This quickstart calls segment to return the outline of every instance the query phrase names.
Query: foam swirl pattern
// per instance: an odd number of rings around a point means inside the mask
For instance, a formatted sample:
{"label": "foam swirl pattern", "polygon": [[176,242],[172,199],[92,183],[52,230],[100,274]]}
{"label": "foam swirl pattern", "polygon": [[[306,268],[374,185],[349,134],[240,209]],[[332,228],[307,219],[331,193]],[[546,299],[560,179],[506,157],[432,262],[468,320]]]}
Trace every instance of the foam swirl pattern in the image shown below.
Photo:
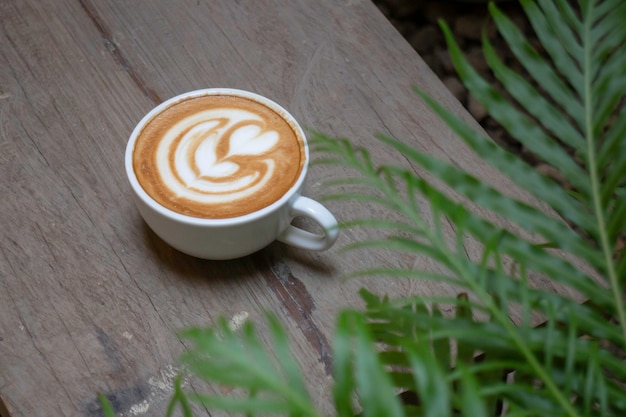
{"label": "foam swirl pattern", "polygon": [[227,218],[239,216],[256,211],[276,201],[296,182],[304,163],[303,146],[292,126],[276,112],[255,101],[235,96],[208,96],[187,99],[170,107],[150,120],[140,133],[133,155],[133,166],[139,182],[149,195],[162,205],[181,214],[205,218]]}

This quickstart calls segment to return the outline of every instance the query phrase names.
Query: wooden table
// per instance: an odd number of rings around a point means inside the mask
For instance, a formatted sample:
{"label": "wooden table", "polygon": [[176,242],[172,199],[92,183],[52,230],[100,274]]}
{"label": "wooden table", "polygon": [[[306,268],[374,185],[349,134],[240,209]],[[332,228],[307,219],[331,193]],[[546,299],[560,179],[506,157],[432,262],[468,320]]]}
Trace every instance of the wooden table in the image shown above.
{"label": "wooden table", "polygon": [[[458,102],[369,0],[266,1],[160,0],[3,0],[0,4],[0,412],[3,417],[68,416],[100,416],[97,393],[109,395],[120,415],[164,416],[178,357],[185,347],[175,333],[184,326],[209,325],[219,316],[259,320],[265,310],[273,311],[288,327],[298,359],[307,370],[308,382],[322,409],[330,410],[329,391],[331,358],[328,350],[336,313],[341,307],[357,303],[359,286],[390,295],[411,292],[450,291],[439,285],[381,279],[343,282],[341,275],[369,264],[411,266],[415,258],[382,252],[368,257],[338,252],[343,245],[367,237],[366,230],[344,231],[335,247],[324,253],[308,253],[276,243],[251,257],[229,262],[206,262],[180,254],[161,242],[143,223],[132,202],[122,161],[128,135],[141,117],[158,103],[181,92],[208,87],[238,87],[268,96],[290,110],[302,124],[332,136],[345,137],[373,149],[382,163],[399,157],[374,141],[377,132],[392,135],[466,168],[493,183],[508,187],[508,182],[476,159],[410,90],[416,84],[472,123]],[[345,174],[340,167],[311,169],[304,194],[317,198],[324,194],[320,181]],[[340,220],[367,214],[375,208],[359,204],[327,204]]]}

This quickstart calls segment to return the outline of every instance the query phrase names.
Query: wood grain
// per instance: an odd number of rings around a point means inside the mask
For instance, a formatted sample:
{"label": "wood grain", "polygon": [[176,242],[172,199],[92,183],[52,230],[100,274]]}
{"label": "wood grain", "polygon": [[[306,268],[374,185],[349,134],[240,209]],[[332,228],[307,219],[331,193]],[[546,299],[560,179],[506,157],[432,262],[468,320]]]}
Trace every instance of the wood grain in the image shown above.
{"label": "wood grain", "polygon": [[[362,286],[381,293],[453,291],[439,284],[391,281],[385,278],[353,282],[339,280],[340,275],[366,266],[411,266],[424,260],[380,251],[367,256],[339,254],[340,247],[368,236],[366,231],[345,231],[334,249],[323,253],[305,253],[276,243],[251,257],[229,262],[207,262],[182,255],[161,242],[142,222],[131,200],[122,162],[126,141],[136,122],[158,102],[183,92],[204,87],[239,87],[268,96],[290,110],[303,125],[339,137],[346,137],[373,150],[381,162],[398,161],[398,156],[372,139],[377,132],[392,135],[470,170],[483,179],[526,198],[507,181],[468,152],[410,90],[415,84],[477,126],[432,72],[368,0],[273,1],[139,0],[4,0],[0,4],[0,396],[1,417],[72,416],[100,416],[97,393],[106,394],[120,415],[164,415],[179,354],[186,348],[176,332],[186,326],[211,324],[220,314],[260,320],[265,310],[273,311],[288,326],[296,354],[307,375],[307,381],[322,410],[331,411],[328,389],[331,360],[329,347],[335,315],[340,308],[359,303],[355,291]],[[341,167],[311,170],[305,194],[319,199],[323,180],[346,174]],[[329,207],[341,221],[349,216],[386,215],[364,205],[331,203]]]}

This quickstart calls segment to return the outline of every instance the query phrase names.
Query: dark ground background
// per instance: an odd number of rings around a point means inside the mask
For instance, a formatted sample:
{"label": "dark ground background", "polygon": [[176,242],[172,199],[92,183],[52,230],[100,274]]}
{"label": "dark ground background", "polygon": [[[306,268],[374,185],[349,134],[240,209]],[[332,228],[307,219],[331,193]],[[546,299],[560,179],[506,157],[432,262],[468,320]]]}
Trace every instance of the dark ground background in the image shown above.
{"label": "dark ground background", "polygon": [[[505,132],[486,112],[482,105],[472,97],[468,95],[466,90],[459,80],[449,58],[446,45],[440,28],[437,23],[438,19],[443,19],[450,27],[457,41],[468,59],[482,76],[498,85],[483,58],[481,42],[482,33],[485,29],[504,62],[523,73],[520,64],[516,62],[505,43],[498,34],[488,12],[488,2],[480,0],[373,0],[376,5],[440,78],[448,88],[483,127],[494,141],[523,158],[537,169],[559,181],[563,181],[558,172],[522,146]],[[531,40],[535,42],[532,31],[520,6],[516,0],[497,1],[497,6],[522,29]]]}

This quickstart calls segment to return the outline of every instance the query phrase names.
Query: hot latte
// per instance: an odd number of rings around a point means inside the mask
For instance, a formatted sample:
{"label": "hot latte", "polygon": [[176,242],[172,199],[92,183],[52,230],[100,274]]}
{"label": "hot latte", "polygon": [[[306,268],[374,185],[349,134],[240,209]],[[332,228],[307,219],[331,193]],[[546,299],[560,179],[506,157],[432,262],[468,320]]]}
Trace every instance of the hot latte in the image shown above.
{"label": "hot latte", "polygon": [[136,176],[143,189],[161,205],[175,212],[194,217],[213,219],[220,219],[236,217],[251,213],[270,205],[282,196],[296,183],[305,164],[304,142],[295,126],[278,112],[257,101],[234,95],[207,95],[196,97],[187,97],[171,105],[148,121],[139,133],[133,152],[133,168]]}

